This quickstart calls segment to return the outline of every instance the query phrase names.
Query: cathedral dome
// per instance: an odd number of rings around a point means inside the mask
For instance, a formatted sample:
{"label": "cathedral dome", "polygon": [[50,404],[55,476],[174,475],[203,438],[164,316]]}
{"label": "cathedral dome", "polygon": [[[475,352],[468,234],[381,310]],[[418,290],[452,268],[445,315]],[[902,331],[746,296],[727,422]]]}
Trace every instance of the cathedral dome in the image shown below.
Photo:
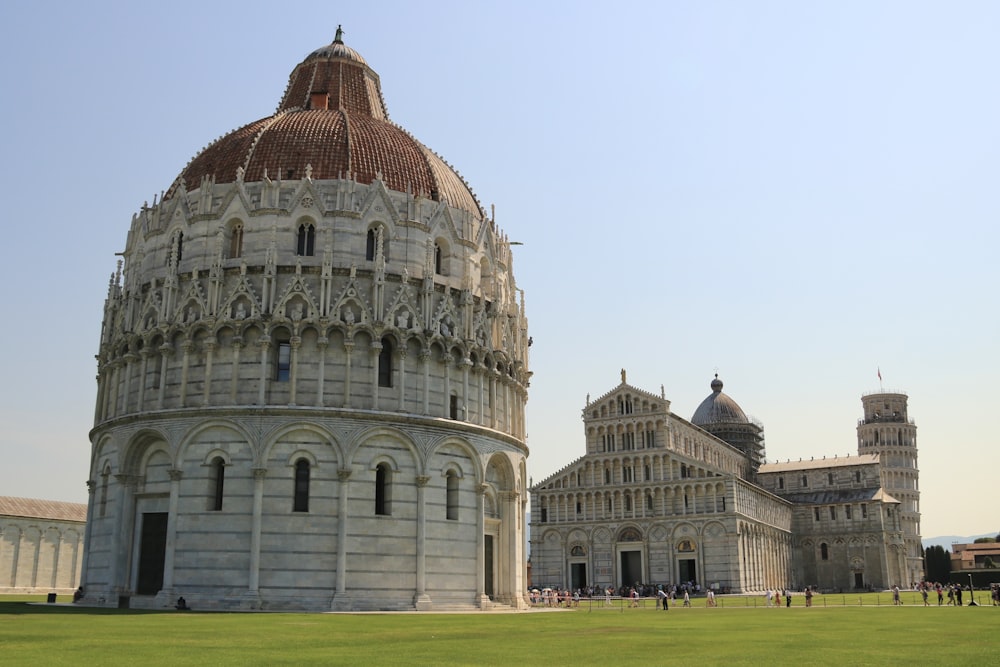
{"label": "cathedral dome", "polygon": [[697,408],[691,420],[693,424],[704,427],[713,424],[736,423],[752,423],[737,403],[730,397],[722,392],[723,384],[716,374],[711,384],[712,392]]}
{"label": "cathedral dome", "polygon": [[443,159],[389,119],[377,74],[355,50],[345,45],[339,28],[334,42],[309,54],[293,71],[275,114],[252,122],[221,137],[194,157],[173,183],[167,196],[172,196],[182,184],[187,191],[195,190],[207,177],[216,183],[311,178],[317,180],[350,179],[367,185],[379,179],[390,189],[442,201],[482,218],[482,208],[468,185]]}

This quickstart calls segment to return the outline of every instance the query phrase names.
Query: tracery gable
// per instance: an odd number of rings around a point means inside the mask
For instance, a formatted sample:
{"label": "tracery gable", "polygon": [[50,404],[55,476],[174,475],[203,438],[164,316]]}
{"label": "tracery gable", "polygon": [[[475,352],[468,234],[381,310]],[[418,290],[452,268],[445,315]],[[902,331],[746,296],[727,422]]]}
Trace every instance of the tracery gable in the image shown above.
{"label": "tracery gable", "polygon": [[419,309],[417,305],[413,287],[408,284],[408,279],[404,272],[403,281],[393,296],[387,308],[384,320],[401,330],[420,329]]}
{"label": "tracery gable", "polygon": [[193,274],[185,292],[177,301],[178,306],[174,314],[174,321],[179,321],[187,323],[196,321],[209,315],[206,298],[197,269]]}
{"label": "tracery gable", "polygon": [[221,311],[223,317],[228,319],[239,320],[255,316],[261,311],[261,303],[252,284],[246,275],[247,267],[244,261],[240,267],[239,279],[222,304]]}
{"label": "tracery gable", "polygon": [[461,319],[453,297],[449,292],[445,292],[441,297],[432,319],[432,323],[431,327],[433,331],[445,338],[454,337],[458,332],[457,326]]}
{"label": "tracery gable", "polygon": [[311,178],[312,169],[310,164],[306,166],[306,176],[292,194],[290,199],[288,211],[293,212],[298,208],[305,209],[315,212],[322,216],[323,211],[321,206],[322,200],[322,194],[317,190],[315,185]]}
{"label": "tracery gable", "polygon": [[373,317],[372,308],[364,296],[364,292],[357,283],[356,266],[352,266],[349,281],[335,298],[330,311],[331,317],[349,325],[372,322]]}
{"label": "tracery gable", "polygon": [[380,219],[387,219],[394,225],[400,221],[400,216],[385,185],[382,180],[382,176],[380,172],[369,188],[365,197],[361,203],[359,211],[362,217],[366,218],[370,215]]}
{"label": "tracery gable", "polygon": [[140,307],[139,331],[147,331],[156,327],[159,322],[159,316],[162,306],[162,299],[156,281],[154,280]]}
{"label": "tracery gable", "polygon": [[306,318],[315,318],[319,311],[318,302],[313,294],[308,281],[303,278],[301,258],[297,258],[295,273],[277,300],[274,310],[278,317],[297,322]]}

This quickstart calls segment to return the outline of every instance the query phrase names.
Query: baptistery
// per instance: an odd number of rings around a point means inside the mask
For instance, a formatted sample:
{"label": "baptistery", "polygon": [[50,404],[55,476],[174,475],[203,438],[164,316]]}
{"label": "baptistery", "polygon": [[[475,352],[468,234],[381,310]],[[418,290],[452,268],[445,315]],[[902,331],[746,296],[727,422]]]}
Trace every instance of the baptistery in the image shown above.
{"label": "baptistery", "polygon": [[84,604],[146,608],[174,606],[180,596],[195,609],[465,609],[525,605],[525,408],[530,375],[524,295],[514,280],[510,243],[457,170],[389,118],[377,74],[337,29],[336,38],[295,65],[275,113],[229,132],[196,154],[164,192],[133,215],[124,250],[110,281],[100,339],[83,574]]}

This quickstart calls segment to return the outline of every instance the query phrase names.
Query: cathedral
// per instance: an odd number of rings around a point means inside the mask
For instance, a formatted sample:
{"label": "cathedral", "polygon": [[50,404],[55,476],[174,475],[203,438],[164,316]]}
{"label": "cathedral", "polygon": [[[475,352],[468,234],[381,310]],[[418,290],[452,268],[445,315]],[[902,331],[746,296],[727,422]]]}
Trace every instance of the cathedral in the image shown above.
{"label": "cathedral", "polygon": [[586,453],[531,488],[531,560],[533,585],[572,588],[693,583],[722,592],[751,592],[782,588],[840,591],[901,587],[924,578],[920,545],[916,427],[908,415],[906,394],[876,392],[862,397],[864,417],[858,421],[858,455],[771,463],[765,462],[763,427],[725,393],[718,375],[711,383],[711,390],[689,421],[673,413],[663,388],[658,395],[628,384],[623,369],[620,384],[596,400],[588,398],[583,413]]}
{"label": "cathedral", "polygon": [[522,608],[526,586],[526,479],[525,408],[530,375],[524,297],[514,278],[510,241],[455,169],[389,118],[378,75],[358,52],[346,45],[339,27],[335,39],[294,66],[274,114],[231,131],[194,156],[162,195],[133,215],[121,261],[109,284],[101,331],[82,580],[86,605],[162,609],[182,596],[194,609],[398,610]]}

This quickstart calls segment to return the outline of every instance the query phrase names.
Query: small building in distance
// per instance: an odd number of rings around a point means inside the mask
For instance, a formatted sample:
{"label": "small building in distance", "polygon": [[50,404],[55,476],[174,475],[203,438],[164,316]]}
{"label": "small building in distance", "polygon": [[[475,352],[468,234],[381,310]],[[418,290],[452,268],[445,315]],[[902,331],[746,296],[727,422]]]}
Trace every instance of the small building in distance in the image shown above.
{"label": "small building in distance", "polygon": [[0,594],[69,594],[79,586],[87,508],[86,504],[0,496]]}
{"label": "small building in distance", "polygon": [[977,543],[952,544],[951,557],[951,581],[968,585],[970,575],[975,586],[984,587],[1000,581],[1000,543],[994,542]]}

